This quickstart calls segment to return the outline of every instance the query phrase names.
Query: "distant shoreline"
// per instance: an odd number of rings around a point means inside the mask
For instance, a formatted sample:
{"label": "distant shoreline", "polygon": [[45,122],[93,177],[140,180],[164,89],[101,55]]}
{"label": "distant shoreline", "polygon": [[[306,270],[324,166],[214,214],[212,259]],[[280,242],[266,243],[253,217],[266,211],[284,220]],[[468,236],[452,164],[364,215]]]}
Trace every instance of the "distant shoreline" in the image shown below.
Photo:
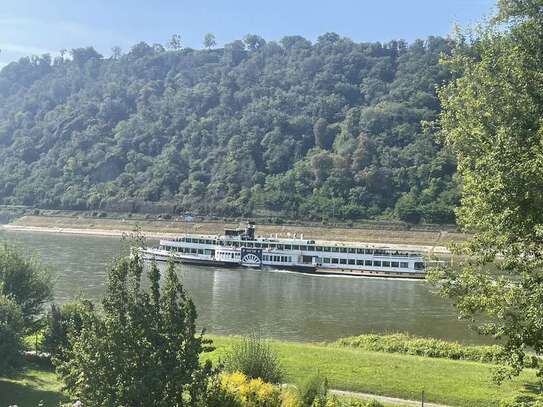
{"label": "distant shoreline", "polygon": [[[0,225],[0,230],[42,233],[53,233],[94,236],[117,237],[132,233],[138,228],[140,233],[145,237],[151,239],[157,239],[176,236],[183,233],[216,234],[220,233],[227,224],[220,223],[212,224],[204,224],[196,222],[186,222],[173,224],[157,225],[151,222],[138,222],[119,220],[107,220],[68,218],[58,218],[39,216],[25,216],[10,224]],[[256,225],[261,234],[279,234],[283,235],[289,230],[300,235],[305,234],[306,238],[329,241],[345,241],[369,244],[376,246],[411,250],[442,255],[451,254],[446,246],[448,241],[438,242],[442,244],[433,244],[429,240],[434,237],[430,232],[414,232],[375,230],[358,230],[343,228],[331,229],[302,227],[279,225]],[[432,232],[436,237],[439,232]]]}
{"label": "distant shoreline", "polygon": [[[135,231],[125,230],[115,230],[95,229],[73,228],[50,227],[40,226],[28,226],[13,224],[7,224],[3,225],[0,225],[0,230],[29,232],[48,233],[83,235],[87,235],[107,237],[120,237],[126,234],[132,233]],[[147,238],[154,238],[156,239],[166,237],[175,236],[175,234],[154,232],[140,231],[141,234]]]}

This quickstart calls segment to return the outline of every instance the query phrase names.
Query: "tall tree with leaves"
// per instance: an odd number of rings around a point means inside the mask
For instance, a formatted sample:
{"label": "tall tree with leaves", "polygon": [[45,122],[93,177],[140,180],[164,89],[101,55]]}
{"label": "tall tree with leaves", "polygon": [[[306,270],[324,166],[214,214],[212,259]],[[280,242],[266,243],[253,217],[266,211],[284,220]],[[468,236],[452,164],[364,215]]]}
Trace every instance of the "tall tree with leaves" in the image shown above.
{"label": "tall tree with leaves", "polygon": [[41,325],[40,323],[43,319],[44,306],[52,299],[53,291],[53,286],[52,277],[50,273],[47,269],[32,258],[27,256],[15,247],[5,243],[0,245],[0,295],[4,295],[12,299],[20,308],[23,324],[27,333],[32,332]]}
{"label": "tall tree with leaves", "polygon": [[22,356],[21,352],[23,349],[22,337],[23,333],[23,320],[21,310],[17,303],[7,296],[0,294],[0,374],[11,373],[21,365],[22,360]]}
{"label": "tall tree with leaves", "polygon": [[168,42],[168,47],[173,50],[176,51],[181,50],[182,48],[182,43],[181,36],[178,34],[173,34],[169,41]]}
{"label": "tall tree with leaves", "polygon": [[214,47],[216,46],[216,40],[215,35],[211,33],[207,33],[204,38],[204,47],[209,50]]}
{"label": "tall tree with leaves", "polygon": [[436,272],[433,278],[441,283],[442,291],[453,299],[462,316],[478,321],[481,332],[503,339],[506,350],[505,354],[512,370],[502,373],[517,374],[526,364],[528,347],[541,356],[543,352],[543,76],[543,0],[499,0],[499,15],[479,31],[469,36],[460,35],[453,56],[446,60],[456,75],[456,79],[440,90],[439,95],[443,109],[440,119],[444,141],[453,148],[458,160],[458,171],[463,180],[461,206],[457,213],[458,219],[466,229],[476,233],[471,240],[457,248],[458,252],[469,256],[459,270],[445,269]]}
{"label": "tall tree with leaves", "polygon": [[154,263],[149,271],[150,291],[141,288],[141,280],[144,270],[143,262],[136,254],[119,260],[108,274],[107,291],[102,303],[103,314],[89,310],[82,315],[81,329],[77,335],[68,334],[69,345],[62,361],[57,368],[69,392],[80,399],[85,405],[102,406],[118,405],[133,406],[200,406],[206,393],[207,379],[211,373],[210,364],[201,365],[199,359],[201,353],[209,350],[208,343],[195,327],[196,310],[175,273],[174,266],[170,264],[167,268],[162,291],[159,284],[160,276],[158,269]]}

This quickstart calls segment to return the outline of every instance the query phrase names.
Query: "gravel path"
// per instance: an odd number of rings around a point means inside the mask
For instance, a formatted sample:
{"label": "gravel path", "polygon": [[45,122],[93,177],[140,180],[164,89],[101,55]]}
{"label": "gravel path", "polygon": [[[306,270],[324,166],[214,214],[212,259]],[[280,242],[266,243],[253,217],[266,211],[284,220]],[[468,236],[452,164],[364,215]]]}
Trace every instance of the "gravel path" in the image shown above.
{"label": "gravel path", "polygon": [[[364,393],[360,393],[347,391],[337,390],[330,390],[330,393],[340,396],[344,396],[353,398],[357,398],[367,400],[373,399],[381,402],[394,404],[402,406],[407,406],[418,407],[422,406],[421,401],[416,401],[376,395]],[[424,402],[424,407],[450,407],[445,405],[426,402]]]}

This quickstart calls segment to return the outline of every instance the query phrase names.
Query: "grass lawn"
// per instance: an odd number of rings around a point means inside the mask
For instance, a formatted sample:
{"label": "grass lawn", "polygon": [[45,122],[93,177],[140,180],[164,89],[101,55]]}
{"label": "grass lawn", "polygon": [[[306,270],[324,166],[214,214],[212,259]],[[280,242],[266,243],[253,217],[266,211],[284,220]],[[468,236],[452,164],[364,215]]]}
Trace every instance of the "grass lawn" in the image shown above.
{"label": "grass lawn", "polygon": [[15,404],[21,407],[37,407],[39,402],[43,401],[47,407],[58,406],[60,403],[70,401],[64,397],[60,391],[61,386],[53,371],[34,365],[27,365],[23,371],[12,377],[0,377],[0,406],[5,407]]}
{"label": "grass lawn", "polygon": [[[489,381],[493,365],[475,362],[459,361],[386,353],[380,353],[350,348],[343,348],[330,345],[272,341],[272,347],[277,350],[288,376],[286,381],[295,383],[305,376],[317,371],[327,377],[332,388],[417,400],[424,389],[426,400],[455,406],[496,406],[499,400],[531,387],[537,382],[535,371],[527,370],[519,377],[498,386]],[[16,404],[20,407],[36,407],[41,399],[50,407],[68,401],[60,392],[60,384],[52,371],[31,365],[22,372],[11,378],[0,377],[0,407]],[[217,349],[204,357],[217,361],[231,345],[240,340],[235,337],[211,336]]]}
{"label": "grass lawn", "polygon": [[[313,344],[272,341],[273,348],[277,350],[286,370],[288,382],[296,382],[306,375],[317,371],[327,377],[332,388],[362,392],[408,399],[419,400],[423,389],[427,401],[459,406],[496,406],[499,400],[531,387],[538,381],[534,370],[526,370],[518,377],[499,386],[492,383],[490,377],[493,365],[474,362],[448,360],[397,354],[371,352],[357,349]],[[234,337],[219,337],[211,336],[217,349],[211,355],[211,360],[217,360],[226,349],[238,340]]]}

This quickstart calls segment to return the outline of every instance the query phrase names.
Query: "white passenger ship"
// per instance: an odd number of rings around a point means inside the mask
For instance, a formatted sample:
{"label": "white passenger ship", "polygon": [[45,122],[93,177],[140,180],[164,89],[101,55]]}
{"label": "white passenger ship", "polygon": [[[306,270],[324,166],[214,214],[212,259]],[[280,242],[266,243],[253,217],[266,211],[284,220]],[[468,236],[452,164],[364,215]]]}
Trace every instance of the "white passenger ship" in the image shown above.
{"label": "white passenger ship", "polygon": [[162,239],[158,248],[145,248],[141,250],[145,259],[161,261],[171,260],[183,263],[227,267],[251,267],[258,268],[265,267],[323,274],[334,274],[391,277],[400,278],[425,278],[425,264],[421,253],[412,251],[373,246],[366,244],[357,244],[308,240],[301,238],[284,238],[255,236],[255,223],[248,223],[247,228],[225,229],[224,236],[187,234],[171,239]]}

